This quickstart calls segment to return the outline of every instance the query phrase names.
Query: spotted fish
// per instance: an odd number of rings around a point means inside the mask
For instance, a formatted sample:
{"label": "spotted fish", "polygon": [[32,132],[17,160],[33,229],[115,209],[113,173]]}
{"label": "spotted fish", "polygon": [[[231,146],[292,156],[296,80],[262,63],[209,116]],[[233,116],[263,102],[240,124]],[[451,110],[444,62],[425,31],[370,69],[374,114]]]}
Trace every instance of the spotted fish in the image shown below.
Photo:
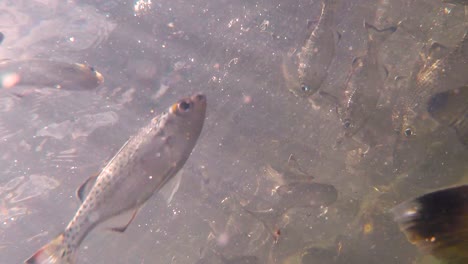
{"label": "spotted fish", "polygon": [[[141,129],[138,133],[128,140],[97,177],[91,178],[78,190],[79,196],[83,201],[77,212],[66,228],[64,232],[39,250],[24,263],[31,264],[66,264],[75,263],[76,253],[81,243],[94,228],[108,220],[125,215],[130,217],[123,226],[114,226],[113,230],[123,232],[134,218],[137,212],[150,197],[161,189],[183,166],[194,148],[203,126],[206,108],[206,96],[198,94],[189,98],[185,98],[172,105],[169,110],[153,118],[149,124]],[[87,187],[92,186],[86,196]]]}

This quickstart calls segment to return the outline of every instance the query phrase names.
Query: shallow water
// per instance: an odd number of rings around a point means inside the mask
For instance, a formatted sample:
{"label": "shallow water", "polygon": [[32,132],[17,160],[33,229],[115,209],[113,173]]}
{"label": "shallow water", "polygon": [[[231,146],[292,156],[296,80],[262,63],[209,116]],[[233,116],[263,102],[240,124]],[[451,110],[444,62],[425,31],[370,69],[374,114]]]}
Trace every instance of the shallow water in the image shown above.
{"label": "shallow water", "polygon": [[[327,78],[320,90],[333,95],[341,104],[353,59],[366,53],[367,33],[363,25],[364,20],[380,28],[398,25],[398,29],[385,42],[379,54],[380,61],[388,71],[388,76],[378,89],[380,94],[376,109],[362,129],[351,138],[345,137],[336,102],[316,94],[308,98],[299,98],[289,92],[281,71],[283,55],[292,49],[301,49],[314,24],[320,16],[321,1],[291,1],[136,1],[147,4],[146,9],[135,13],[133,1],[99,1],[24,0],[0,2],[0,31],[5,35],[0,47],[0,57],[12,59],[47,58],[91,65],[105,76],[105,83],[91,91],[69,91],[38,87],[16,87],[0,91],[0,248],[0,263],[19,263],[63,230],[79,206],[74,190],[89,176],[98,172],[132,134],[156,113],[164,110],[177,99],[201,91],[208,96],[208,110],[204,128],[196,147],[184,168],[181,186],[168,206],[156,194],[146,205],[124,234],[116,234],[105,230],[93,231],[83,243],[78,254],[78,263],[249,263],[255,259],[262,263],[301,263],[301,258],[322,263],[410,263],[421,256],[399,231],[387,210],[400,202],[433,189],[468,181],[468,148],[460,143],[452,129],[424,119],[421,137],[407,139],[396,131],[394,114],[402,98],[410,94],[410,73],[424,48],[433,41],[452,49],[462,40],[466,29],[464,7],[435,1],[338,1],[336,29],[341,35]],[[334,185],[338,191],[338,201],[328,206],[294,208],[278,219],[268,220],[268,225],[247,212],[275,208],[277,196],[272,190],[280,184],[268,169],[271,164],[288,181],[288,160],[292,155],[298,161],[296,165],[316,182]],[[461,78],[446,86],[466,85],[468,80]],[[28,91],[27,96],[15,96],[16,88]],[[467,67],[452,71],[466,72]],[[437,92],[454,87],[441,87]]]}

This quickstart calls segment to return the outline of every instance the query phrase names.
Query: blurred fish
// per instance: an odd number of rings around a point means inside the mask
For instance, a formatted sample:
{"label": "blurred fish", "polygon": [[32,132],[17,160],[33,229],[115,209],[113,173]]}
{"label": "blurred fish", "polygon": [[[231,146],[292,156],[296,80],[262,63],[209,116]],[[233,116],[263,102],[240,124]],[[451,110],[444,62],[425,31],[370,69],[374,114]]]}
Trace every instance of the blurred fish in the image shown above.
{"label": "blurred fish", "polygon": [[468,85],[460,87],[433,95],[429,100],[427,107],[429,114],[442,125],[453,127],[462,143],[468,146]]}
{"label": "blurred fish", "polygon": [[22,85],[43,86],[68,90],[91,90],[102,84],[104,80],[103,76],[92,67],[83,64],[62,62],[42,59],[30,59],[26,60],[5,60],[0,62],[0,88],[11,88]]}
{"label": "blurred fish", "polygon": [[1,31],[0,33],[0,45],[3,41],[4,39],[4,35]]}
{"label": "blurred fish", "polygon": [[357,133],[364,125],[375,110],[382,89],[384,84],[384,81],[388,74],[387,70],[379,63],[379,50],[383,43],[390,35],[396,31],[397,27],[391,27],[380,30],[367,23],[364,23],[368,33],[367,51],[363,56],[354,58],[352,65],[352,69],[346,84],[346,96],[347,100],[341,115],[341,119],[343,124],[345,136],[350,137]]}
{"label": "blurred fish", "polygon": [[328,184],[305,182],[293,182],[280,186],[276,188],[276,194],[278,197],[277,201],[272,207],[265,210],[251,210],[244,207],[244,210],[263,223],[266,228],[271,231],[276,241],[280,234],[280,230],[276,228],[277,221],[282,217],[290,210],[294,208],[317,208],[329,206],[337,200],[338,193],[336,189],[333,185]]}
{"label": "blurred fish", "polygon": [[[81,243],[90,232],[97,226],[108,220],[123,217],[125,221],[121,223],[112,223],[111,231],[124,232],[136,215],[138,211],[150,197],[168,183],[180,170],[190,155],[200,134],[205,119],[206,99],[204,95],[199,94],[181,100],[170,107],[168,111],[153,118],[149,124],[141,129],[137,134],[127,141],[110,162],[105,166],[100,174],[87,180],[78,190],[78,195],[82,203],[75,215],[68,225],[64,232],[39,250],[24,263],[31,264],[57,264],[74,263],[76,253]],[[169,195],[173,196],[175,189],[173,189]]]}
{"label": "blurred fish", "polygon": [[265,171],[266,171],[270,179],[274,181],[278,185],[283,185],[290,182],[311,182],[314,178],[313,176],[303,170],[297,160],[293,154],[291,154],[287,161],[285,165],[279,164],[270,164],[265,167]]}
{"label": "blurred fish", "polygon": [[322,5],[322,12],[319,21],[304,45],[296,55],[298,57],[294,59],[294,53],[284,57],[282,66],[287,88],[297,96],[302,97],[307,97],[312,95],[320,88],[328,73],[328,69],[331,62],[335,55],[336,44],[340,36],[334,30],[334,17],[336,6],[336,0],[323,0]]}
{"label": "blurred fish", "polygon": [[445,263],[456,264],[468,263],[468,185],[444,189],[429,193],[412,200],[404,202],[392,209],[395,220],[397,222],[409,241],[417,246],[422,251],[426,253],[431,254],[441,260]]}
{"label": "blurred fish", "polygon": [[460,43],[452,50],[449,49],[437,43],[433,43],[425,54],[421,54],[420,60],[416,63],[411,75],[407,89],[402,90],[401,103],[398,107],[399,115],[401,119],[399,130],[402,138],[410,138],[425,133],[429,132],[426,115],[427,111],[426,106],[431,96],[439,92],[448,91],[447,87],[457,87],[465,85],[468,81],[468,77],[465,73],[466,66],[468,63],[468,33],[466,33]]}
{"label": "blurred fish", "polygon": [[[468,64],[468,34],[465,34],[460,43],[455,48],[447,48],[437,43],[431,44],[426,51],[421,52],[420,58],[414,66],[405,88],[400,89],[398,102],[394,110],[393,118],[397,121],[394,129],[398,132],[394,146],[393,159],[395,169],[401,173],[406,173],[410,171],[414,171],[413,177],[421,183],[437,183],[440,187],[440,181],[427,181],[428,176],[440,177],[439,180],[445,180],[453,178],[442,177],[443,174],[454,175],[461,175],[457,173],[453,174],[439,164],[444,164],[445,168],[451,169],[447,162],[460,167],[454,160],[465,159],[464,148],[459,148],[459,139],[448,137],[446,129],[438,124],[428,111],[428,104],[432,96],[445,92],[456,87],[462,87],[468,83],[468,76],[465,72]],[[421,174],[420,170],[426,170],[430,167],[431,170]],[[435,167],[444,172],[434,172]],[[454,182],[447,182],[444,184],[451,184]]]}

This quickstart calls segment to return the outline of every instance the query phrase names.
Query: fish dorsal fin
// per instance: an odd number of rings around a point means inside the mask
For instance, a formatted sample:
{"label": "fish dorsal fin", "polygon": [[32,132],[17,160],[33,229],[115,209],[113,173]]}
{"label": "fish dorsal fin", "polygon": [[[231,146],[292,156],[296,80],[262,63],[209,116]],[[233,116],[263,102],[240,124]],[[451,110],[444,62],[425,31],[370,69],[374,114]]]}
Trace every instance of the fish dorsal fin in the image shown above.
{"label": "fish dorsal fin", "polygon": [[171,179],[159,190],[158,194],[161,195],[168,205],[171,202],[180,185],[182,177],[183,170],[181,170]]}
{"label": "fish dorsal fin", "polygon": [[76,194],[77,198],[79,199],[81,203],[83,202],[90,191],[93,187],[97,179],[98,175],[99,174],[97,174],[90,177],[77,189]]}

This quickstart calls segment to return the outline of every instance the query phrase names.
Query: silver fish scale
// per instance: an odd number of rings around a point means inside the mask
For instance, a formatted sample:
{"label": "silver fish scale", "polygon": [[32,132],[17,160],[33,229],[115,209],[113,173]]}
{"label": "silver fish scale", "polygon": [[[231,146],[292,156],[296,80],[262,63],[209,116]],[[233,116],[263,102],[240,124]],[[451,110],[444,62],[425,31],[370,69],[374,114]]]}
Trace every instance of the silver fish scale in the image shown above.
{"label": "silver fish scale", "polygon": [[98,224],[103,218],[103,220],[131,209],[136,206],[144,202],[137,199],[133,205],[125,206],[130,208],[109,208],[103,206],[110,199],[115,196],[115,192],[110,190],[119,189],[118,186],[123,184],[126,179],[133,176],[137,177],[146,173],[141,167],[138,159],[143,154],[140,150],[145,146],[152,143],[155,137],[159,137],[163,141],[164,130],[168,115],[167,113],[163,113],[157,117],[153,118],[150,124],[142,129],[131,139],[123,146],[115,156],[102,171],[97,180],[94,186],[78,210],[78,212],[68,226],[64,234],[68,249],[77,247],[88,232]]}

